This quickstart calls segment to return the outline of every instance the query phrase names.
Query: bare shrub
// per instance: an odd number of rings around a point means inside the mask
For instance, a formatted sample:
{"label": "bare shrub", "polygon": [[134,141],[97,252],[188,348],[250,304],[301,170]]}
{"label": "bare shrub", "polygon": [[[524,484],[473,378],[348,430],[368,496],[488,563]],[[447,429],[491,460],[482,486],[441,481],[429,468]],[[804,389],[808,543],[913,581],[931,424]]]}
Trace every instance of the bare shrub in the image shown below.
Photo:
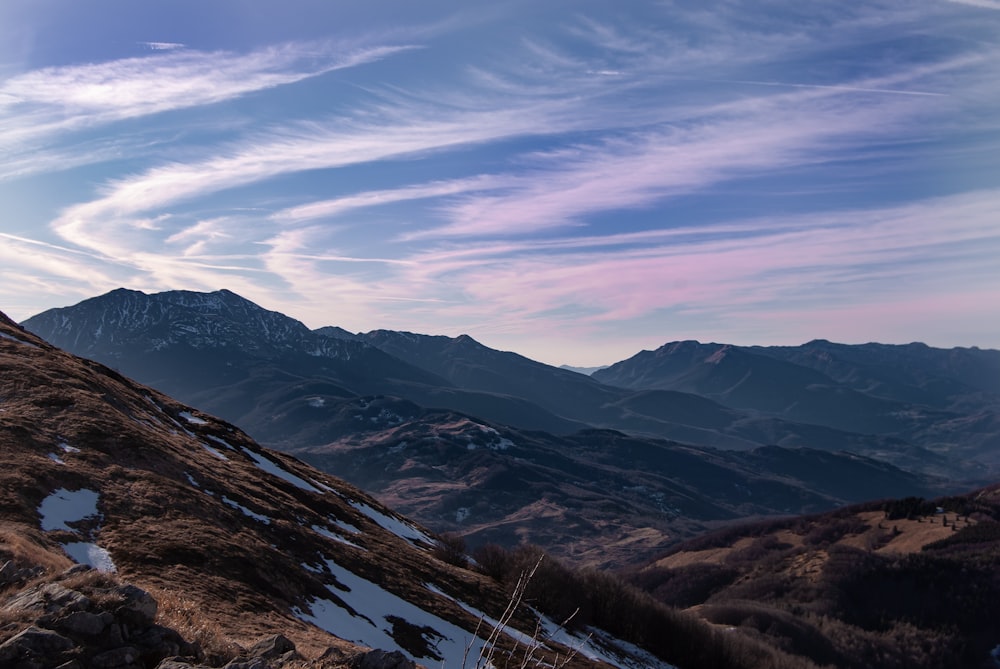
{"label": "bare shrub", "polygon": [[463,536],[456,533],[445,533],[438,536],[438,542],[432,551],[432,555],[445,563],[464,568],[468,566],[468,557],[466,553],[466,542]]}
{"label": "bare shrub", "polygon": [[473,552],[472,556],[476,563],[477,570],[498,582],[503,582],[510,568],[510,553],[503,547],[493,543],[489,543],[477,547]]}

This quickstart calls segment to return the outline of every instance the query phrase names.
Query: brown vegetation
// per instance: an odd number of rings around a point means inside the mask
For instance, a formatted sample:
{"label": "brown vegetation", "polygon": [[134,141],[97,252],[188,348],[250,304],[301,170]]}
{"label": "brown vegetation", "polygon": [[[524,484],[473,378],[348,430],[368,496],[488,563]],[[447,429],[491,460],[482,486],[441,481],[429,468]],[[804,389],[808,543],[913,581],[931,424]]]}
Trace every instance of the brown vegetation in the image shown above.
{"label": "brown vegetation", "polygon": [[902,669],[981,665],[996,642],[994,622],[1000,616],[1000,491],[1000,486],[964,496],[927,501],[919,498],[861,505],[826,514],[731,528],[683,544],[644,568],[626,574],[629,581],[663,603],[685,608],[705,620],[809,662],[849,669],[875,666]]}

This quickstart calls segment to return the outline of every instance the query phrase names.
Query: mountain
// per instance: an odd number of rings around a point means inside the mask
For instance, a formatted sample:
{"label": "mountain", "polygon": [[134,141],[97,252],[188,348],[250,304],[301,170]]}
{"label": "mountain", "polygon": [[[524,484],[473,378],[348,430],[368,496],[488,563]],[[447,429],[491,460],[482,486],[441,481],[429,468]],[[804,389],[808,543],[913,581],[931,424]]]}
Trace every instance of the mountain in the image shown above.
{"label": "mountain", "polygon": [[[484,648],[519,656],[531,651],[543,663],[574,658],[566,667],[667,666],[662,662],[596,629],[571,632],[525,606],[503,612],[514,600],[494,579],[441,560],[439,539],[349,485],[287,455],[262,448],[236,427],[136,383],[99,364],[64,353],[0,316],[0,607],[5,622],[0,632],[0,664],[13,669],[53,666],[116,669],[223,666],[236,667],[411,667],[410,658],[429,666],[463,667]],[[365,654],[358,644],[401,654],[391,663],[382,655]],[[96,572],[70,568],[74,562],[92,566]]]}
{"label": "mountain", "polygon": [[875,344],[849,346],[817,341],[798,347],[746,347],[685,341],[669,343],[654,351],[644,351],[593,374],[595,381],[633,390],[666,390],[695,393],[735,409],[755,411],[776,418],[835,429],[890,437],[958,463],[977,460],[991,471],[1000,470],[1000,395],[996,378],[1000,377],[1000,352],[975,349],[936,350],[921,344],[894,346]]}
{"label": "mountain", "polygon": [[590,376],[594,372],[601,369],[605,368],[605,366],[581,367],[574,366],[568,365],[560,365],[560,369],[571,371]]}
{"label": "mountain", "polygon": [[752,351],[816,370],[839,383],[875,397],[937,408],[946,411],[960,411],[968,408],[992,404],[1000,394],[1000,351],[958,347],[950,349],[933,348],[921,343],[894,345],[871,343],[860,345],[845,345],[822,340],[814,340],[797,347],[751,347]]}
{"label": "mountain", "polygon": [[267,310],[227,290],[206,293],[171,291],[150,295],[121,288],[66,309],[52,309],[26,320],[24,326],[48,341],[75,354],[97,360],[173,396],[237,424],[265,443],[302,442],[295,435],[321,430],[324,412],[308,410],[360,395],[390,394],[431,406],[449,406],[473,412],[489,405],[502,418],[515,418],[529,429],[576,430],[583,425],[557,417],[522,399],[467,391],[453,386],[450,382],[360,341],[310,331],[304,324],[279,313]]}
{"label": "mountain", "polygon": [[852,502],[890,496],[925,495],[940,488],[940,483],[858,455],[772,446],[746,451],[725,451],[627,435],[610,430],[589,430],[566,436],[518,430],[450,411],[424,410],[394,398],[362,398],[354,401],[349,430],[327,445],[294,449],[293,454],[321,469],[338,473],[397,509],[439,531],[461,534],[471,547],[491,543],[512,546],[527,542],[542,546],[553,555],[575,565],[605,568],[624,567],[684,538],[745,517],[816,512]]}
{"label": "mountain", "polygon": [[[861,421],[853,428],[844,429],[762,414],[757,407],[731,408],[698,393],[641,388],[625,389],[603,382],[597,372],[590,377],[536,362],[517,354],[490,349],[466,335],[454,338],[381,330],[358,335],[371,344],[412,365],[446,379],[451,384],[462,389],[520,397],[556,415],[595,427],[727,449],[750,449],[768,445],[814,448],[833,451],[849,450],[874,456],[897,465],[935,475],[962,478],[981,476],[981,468],[961,462],[953,462],[917,447],[901,438],[863,434]],[[458,409],[494,421],[523,428],[528,426],[497,414],[487,406],[474,410],[441,403],[435,405]],[[830,399],[829,394],[817,400],[818,404]],[[819,374],[802,369],[816,378]],[[789,387],[790,396],[798,387]]]}
{"label": "mountain", "polygon": [[428,407],[446,408],[517,428],[567,434],[593,427],[724,448],[745,449],[774,444],[868,453],[936,475],[955,475],[962,463],[926,462],[925,454],[907,442],[798,423],[715,405],[713,401],[689,394],[625,390],[604,384],[586,376],[533,361],[518,354],[493,350],[464,335],[456,338],[379,330],[357,336],[332,326],[310,331],[298,321],[262,308],[230,292],[200,293],[173,291],[151,295],[120,289],[66,308],[50,310],[24,321],[24,327],[76,354],[95,359],[235,423],[266,444],[282,448],[320,445],[339,436],[336,420],[340,404],[362,395],[391,395]]}
{"label": "mountain", "polygon": [[799,657],[800,661],[847,669],[866,669],[873,666],[918,669],[997,666],[997,621],[1000,617],[1000,486],[995,485],[966,494],[931,500],[915,497],[860,505],[824,514],[735,526],[685,542],[630,574],[629,580],[666,604],[685,608],[707,621],[737,632],[743,631]]}

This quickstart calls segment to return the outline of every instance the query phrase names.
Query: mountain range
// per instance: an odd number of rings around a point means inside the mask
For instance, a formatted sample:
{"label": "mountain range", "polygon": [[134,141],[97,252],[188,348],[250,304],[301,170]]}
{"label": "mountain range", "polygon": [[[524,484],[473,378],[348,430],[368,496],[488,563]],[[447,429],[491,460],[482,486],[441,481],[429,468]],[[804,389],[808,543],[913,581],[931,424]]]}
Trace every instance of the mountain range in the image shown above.
{"label": "mountain range", "polygon": [[302,396],[329,405],[355,396],[389,394],[429,408],[447,408],[503,425],[564,435],[593,427],[726,449],[746,449],[774,445],[857,452],[918,472],[954,478],[988,480],[1000,466],[1000,351],[975,349],[936,349],[920,344],[847,346],[818,340],[798,347],[750,347],[677,341],[585,375],[486,347],[468,336],[450,337],[381,330],[356,335],[333,325],[311,331],[296,320],[260,307],[231,292],[200,293],[173,291],[151,295],[120,289],[69,307],[50,310],[25,320],[24,326],[66,350],[116,367],[138,379],[239,424],[264,443],[297,447],[324,445],[334,433],[325,417],[298,410]]}
{"label": "mountain range", "polygon": [[919,448],[890,435],[870,435],[785,420],[756,410],[727,407],[710,398],[676,390],[620,388],[511,353],[493,350],[464,335],[456,338],[380,330],[356,335],[332,326],[313,331],[291,318],[266,310],[226,290],[206,294],[176,291],[151,295],[119,289],[68,308],[48,311],[25,321],[24,326],[69,351],[98,360],[193,405],[233,422],[266,445],[286,450],[373,493],[436,530],[465,533],[472,543],[532,541],[575,563],[596,566],[620,565],[718,523],[749,516],[811,512],[885,495],[923,495],[948,489],[940,473],[982,473],[976,466]]}
{"label": "mountain range", "polygon": [[[344,396],[302,395],[295,404],[318,410],[336,408],[340,436],[322,445],[302,446],[295,453],[386,484],[382,497],[408,497],[433,513],[451,513],[455,523],[487,521],[476,533],[507,541],[508,548],[484,542],[468,558],[459,538],[437,535],[341,479],[282,452],[263,448],[237,426],[132,380],[99,363],[64,352],[0,316],[0,667],[78,669],[401,669],[485,666],[633,667],[820,668],[979,666],[990,661],[1000,594],[996,568],[1000,509],[996,486],[928,501],[941,483],[856,454],[776,446],[727,451],[594,427],[560,435],[512,427],[446,408],[427,408],[394,395],[360,394],[344,386]],[[638,528],[659,518],[695,519],[701,532],[718,519],[726,528],[682,542],[656,539],[661,554],[615,575],[595,570],[576,572],[525,542],[544,536],[548,509],[552,528],[565,525],[560,540],[604,525],[589,550],[611,537],[607,526]],[[221,316],[211,337],[183,322],[188,345],[221,369],[241,357],[274,363],[300,359],[299,330],[276,318],[262,338],[240,337],[238,323]],[[817,508],[875,494],[883,499],[828,512],[733,526],[734,517],[774,513],[781,503]],[[304,355],[341,361],[341,378],[349,380],[351,357],[395,367],[393,360],[319,344]],[[410,365],[401,387],[446,375]],[[639,532],[609,547],[623,555],[643,542]],[[490,506],[506,501],[517,513],[489,522]],[[453,492],[470,506],[443,504]],[[583,543],[573,546],[592,564],[594,557]],[[177,347],[169,333],[156,351]]]}
{"label": "mountain range", "polygon": [[[534,652],[541,662],[574,654],[573,667],[666,667],[665,663],[596,629],[577,636],[528,607],[506,611],[510,596],[497,581],[439,559],[439,539],[350,485],[279,452],[265,450],[236,427],[136,383],[99,364],[67,354],[19,328],[0,313],[0,616],[0,665],[14,669],[45,667],[128,669],[156,666],[179,654],[173,669],[190,666],[277,667],[276,656],[247,658],[260,638],[270,639],[291,666],[342,667],[412,667],[413,659],[426,666],[473,667],[482,647],[517,653]],[[401,662],[379,664],[365,655],[364,646],[398,654]],[[102,576],[71,568],[74,562],[91,567]],[[124,589],[112,579],[123,579],[140,591]]]}

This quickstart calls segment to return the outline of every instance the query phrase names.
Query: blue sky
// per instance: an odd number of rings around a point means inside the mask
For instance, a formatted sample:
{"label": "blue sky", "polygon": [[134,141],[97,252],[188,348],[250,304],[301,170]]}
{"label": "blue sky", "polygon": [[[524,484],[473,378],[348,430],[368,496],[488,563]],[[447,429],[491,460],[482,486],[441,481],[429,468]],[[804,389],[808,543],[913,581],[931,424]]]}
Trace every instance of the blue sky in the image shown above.
{"label": "blue sky", "polygon": [[123,286],[148,292],[227,288],[315,327],[334,324],[356,332],[379,328],[475,337],[488,345],[556,364],[603,365],[678,338],[750,344],[795,344],[814,339],[1000,347],[1000,1],[781,2],[447,2],[3,0],[0,17],[0,308],[16,320]]}

